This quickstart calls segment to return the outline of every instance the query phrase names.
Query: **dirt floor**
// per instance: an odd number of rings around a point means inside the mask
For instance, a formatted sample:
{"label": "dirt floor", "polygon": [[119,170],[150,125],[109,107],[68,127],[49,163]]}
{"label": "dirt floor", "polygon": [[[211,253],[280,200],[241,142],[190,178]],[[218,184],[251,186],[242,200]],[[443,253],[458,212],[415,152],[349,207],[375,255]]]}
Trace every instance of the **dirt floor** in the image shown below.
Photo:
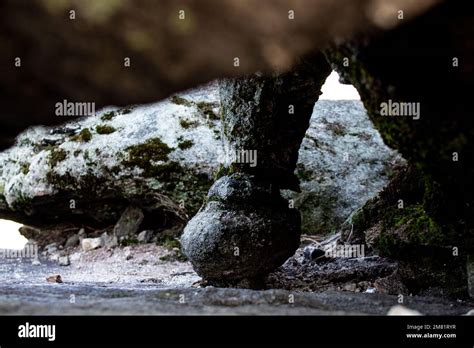
{"label": "dirt floor", "polygon": [[[394,265],[389,260],[373,257],[354,259],[338,259],[314,262],[306,260],[302,248],[283,266],[266,279],[266,290],[256,290],[203,287],[199,277],[188,262],[179,261],[174,251],[155,244],[145,244],[109,249],[101,248],[86,252],[76,249],[70,253],[67,267],[58,264],[58,254],[43,253],[37,262],[27,258],[0,258],[0,314],[68,315],[73,314],[190,314],[231,315],[235,314],[294,315],[319,315],[372,314],[385,315],[395,306],[400,305],[400,296],[386,293],[376,280],[391,276]],[[474,303],[468,300],[448,299],[437,297],[406,295],[401,304],[406,308],[427,315],[464,315],[474,308]]]}

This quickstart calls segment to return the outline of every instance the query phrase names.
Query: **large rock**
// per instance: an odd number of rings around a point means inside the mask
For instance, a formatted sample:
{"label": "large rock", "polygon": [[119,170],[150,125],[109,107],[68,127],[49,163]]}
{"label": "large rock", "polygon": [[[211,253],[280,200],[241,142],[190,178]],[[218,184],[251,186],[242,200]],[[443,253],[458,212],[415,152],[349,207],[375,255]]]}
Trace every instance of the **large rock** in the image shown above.
{"label": "large rock", "polygon": [[288,204],[277,192],[273,191],[271,185],[251,175],[237,173],[230,176],[225,176],[216,181],[209,191],[206,204],[203,208],[187,225],[181,240],[184,252],[191,261],[196,272],[211,282],[221,285],[228,283],[235,285],[240,282],[249,282],[244,286],[259,286],[254,282],[263,281],[263,276],[279,266],[294,253],[300,243],[300,217],[296,209],[288,209]]}
{"label": "large rock", "polygon": [[296,173],[300,181],[301,193],[286,192],[285,197],[293,199],[295,207],[299,209],[302,215],[302,232],[308,234],[326,234],[336,231],[352,212],[361,206],[369,199],[386,185],[395,168],[403,164],[404,160],[394,151],[387,147],[369,119],[361,101],[351,100],[320,100],[315,105],[310,125],[300,148]]}
{"label": "large rock", "polygon": [[[213,174],[224,160],[221,142],[221,121],[217,117],[220,103],[216,85],[211,84],[159,103],[126,109],[107,108],[94,117],[70,123],[58,128],[31,128],[19,137],[16,146],[0,155],[0,217],[38,226],[68,222],[87,222],[93,226],[113,225],[130,204],[140,207],[145,213],[143,228],[172,227],[159,225],[160,218],[153,223],[152,215],[161,216],[177,211],[180,204],[190,216],[198,210],[211,183]],[[296,173],[300,181],[301,193],[285,192],[284,197],[294,200],[294,205],[302,213],[302,232],[311,234],[333,232],[355,210],[384,186],[394,164],[400,162],[397,154],[384,145],[378,133],[373,127],[360,101],[339,101],[321,100],[316,103],[308,130],[300,148]],[[169,158],[161,165],[155,165],[154,160],[161,156]],[[71,198],[76,207],[70,210]],[[91,132],[88,141],[86,129]]]}
{"label": "large rock", "polygon": [[371,245],[382,255],[389,255],[405,262],[404,274],[417,274],[417,280],[411,288],[421,288],[437,283],[447,292],[467,295],[467,280],[466,267],[467,257],[474,252],[474,159],[474,121],[471,111],[471,92],[474,88],[474,52],[472,47],[474,9],[467,4],[447,1],[412,22],[377,38],[357,37],[327,50],[327,57],[346,82],[351,83],[358,89],[370,118],[386,143],[400,152],[409,163],[409,169],[400,173],[381,195],[371,200],[355,215],[343,234],[346,240],[357,239]]}
{"label": "large rock", "polygon": [[38,127],[29,129],[18,137],[16,146],[0,154],[0,216],[35,226],[51,225],[65,222],[98,227],[105,227],[115,223],[127,207],[131,205],[141,209],[144,215],[142,229],[169,228],[186,219],[186,213],[193,214],[198,210],[211,183],[213,173],[219,167],[220,125],[216,115],[218,111],[218,95],[215,85],[210,85],[197,90],[189,92],[183,97],[179,96],[154,104],[120,109],[109,107],[99,112],[96,116],[71,122],[64,126],[50,129]]}

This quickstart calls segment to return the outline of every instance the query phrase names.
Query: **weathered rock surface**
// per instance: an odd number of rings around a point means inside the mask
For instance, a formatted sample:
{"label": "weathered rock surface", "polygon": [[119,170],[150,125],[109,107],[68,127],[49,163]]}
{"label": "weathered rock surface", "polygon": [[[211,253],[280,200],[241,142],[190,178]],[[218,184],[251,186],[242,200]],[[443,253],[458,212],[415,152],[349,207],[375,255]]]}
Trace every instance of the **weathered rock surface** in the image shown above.
{"label": "weathered rock surface", "polygon": [[[378,37],[358,36],[326,51],[329,60],[345,81],[356,87],[372,121],[386,143],[399,151],[408,162],[410,169],[399,174],[380,196],[369,201],[352,219],[344,234],[348,239],[357,238],[376,248],[381,255],[390,255],[405,264],[404,274],[419,274],[418,286],[438,284],[448,292],[467,294],[466,260],[474,251],[474,164],[472,160],[474,152],[474,123],[471,113],[471,92],[474,88],[474,52],[472,47],[474,9],[466,3],[443,2],[414,21]],[[343,64],[347,58],[351,64]]]}
{"label": "weathered rock surface", "polygon": [[300,61],[292,71],[281,74],[254,74],[241,79],[227,79],[220,82],[220,93],[224,140],[229,146],[231,153],[248,155],[232,158],[220,172],[225,175],[210,188],[207,201],[201,210],[188,224],[182,238],[183,250],[201,276],[209,282],[238,282],[259,279],[277,267],[293,254],[298,246],[301,229],[300,214],[294,209],[290,208],[287,201],[280,196],[280,189],[299,190],[299,184],[294,172],[298,156],[298,150],[310,121],[314,104],[318,99],[322,85],[330,72],[330,67],[322,55],[318,53]]}
{"label": "weathered rock surface", "polygon": [[217,120],[218,104],[218,95],[215,85],[210,85],[186,94],[186,98],[178,96],[155,104],[122,109],[108,108],[99,112],[97,116],[69,123],[62,127],[49,129],[36,127],[28,130],[17,139],[17,146],[0,155],[0,216],[36,226],[56,225],[63,222],[102,228],[115,224],[124,211],[132,206],[141,211],[127,226],[125,222],[116,227],[118,234],[132,234],[144,229],[166,229],[186,221],[186,213],[193,214],[197,211],[211,183],[211,178],[219,163],[220,133],[220,124]]}
{"label": "weathered rock surface", "polygon": [[[212,174],[219,170],[220,163],[225,161],[221,143],[221,121],[217,117],[220,102],[217,88],[214,84],[194,90],[160,103],[116,111],[109,108],[88,119],[68,124],[58,128],[32,128],[19,137],[16,146],[0,155],[0,216],[37,226],[56,224],[63,222],[106,227],[115,223],[131,203],[141,208],[145,215],[143,228],[162,228],[149,220],[156,212],[160,217],[180,211],[177,205],[184,206],[188,216],[194,214],[200,206],[212,179]],[[396,153],[384,145],[378,133],[369,121],[361,102],[348,100],[340,101],[320,100],[315,106],[306,135],[300,148],[296,174],[300,181],[301,193],[284,192],[284,197],[292,199],[302,215],[302,229],[304,233],[329,233],[338,229],[340,223],[385,185],[394,165],[400,161]],[[175,148],[167,155],[169,159],[161,165],[153,161],[163,154],[159,149]],[[83,141],[79,137],[85,128],[91,130],[91,140]],[[103,132],[109,130],[109,134],[97,134],[97,128]],[[143,151],[143,155],[135,154],[134,149]],[[76,208],[70,209],[72,198]]]}
{"label": "weathered rock surface", "polygon": [[181,241],[184,253],[191,261],[197,273],[210,282],[219,284],[232,283],[236,284],[241,281],[249,281],[250,286],[257,286],[251,284],[252,280],[260,280],[265,275],[280,265],[295,252],[299,244],[300,230],[300,216],[296,210],[288,208],[288,203],[279,195],[278,191],[272,191],[271,185],[252,175],[237,173],[230,176],[225,176],[216,181],[210,189],[205,206],[198,213],[186,226]]}
{"label": "weathered rock surface", "polygon": [[320,100],[315,105],[311,122],[299,150],[299,155],[296,173],[300,181],[301,193],[295,193],[286,191],[284,197],[294,200],[294,206],[302,213],[302,232],[308,234],[327,234],[339,230],[340,226],[354,210],[360,207],[370,198],[386,185],[395,168],[403,165],[404,161],[396,152],[387,147],[369,119],[361,101],[351,100]]}

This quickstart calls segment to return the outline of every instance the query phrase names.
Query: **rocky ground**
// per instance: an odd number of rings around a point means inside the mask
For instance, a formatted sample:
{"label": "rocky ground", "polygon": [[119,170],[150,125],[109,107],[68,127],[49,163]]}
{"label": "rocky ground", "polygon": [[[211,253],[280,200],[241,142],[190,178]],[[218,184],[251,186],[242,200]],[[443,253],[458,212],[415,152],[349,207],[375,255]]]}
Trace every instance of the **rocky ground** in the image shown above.
{"label": "rocky ground", "polygon": [[464,315],[474,308],[474,302],[463,299],[448,299],[440,297],[404,295],[401,308],[399,302],[400,298],[392,282],[382,281],[393,273],[397,265],[392,261],[376,257],[321,259],[314,250],[328,244],[321,243],[308,236],[303,239],[302,245],[295,256],[268,277],[263,290],[256,290],[214,287],[203,284],[188,262],[180,259],[178,250],[153,243],[111,248],[102,247],[84,252],[81,247],[70,248],[65,262],[65,252],[50,246],[39,257],[39,262],[26,258],[2,258],[0,262],[0,314],[62,315],[67,314],[193,314],[227,315],[231,314],[290,315],[332,315],[408,313],[410,309],[426,315]]}

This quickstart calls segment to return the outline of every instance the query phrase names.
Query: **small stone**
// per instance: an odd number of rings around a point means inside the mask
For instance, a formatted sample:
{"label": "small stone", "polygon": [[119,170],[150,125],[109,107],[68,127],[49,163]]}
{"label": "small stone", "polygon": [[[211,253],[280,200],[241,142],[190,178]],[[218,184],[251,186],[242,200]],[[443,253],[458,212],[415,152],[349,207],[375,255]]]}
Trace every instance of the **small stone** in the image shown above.
{"label": "small stone", "polygon": [[422,315],[421,313],[415,310],[413,310],[401,305],[394,305],[396,306],[392,306],[388,312],[387,315],[393,315],[397,316],[406,315]]}
{"label": "small stone", "polygon": [[108,249],[113,248],[118,246],[118,241],[117,236],[113,235],[108,235],[107,232],[104,232],[101,236],[100,238],[102,239],[102,246],[103,246]]}
{"label": "small stone", "polygon": [[148,243],[152,241],[154,234],[153,230],[145,230],[141,232],[140,232],[137,237],[138,242],[143,243]]}
{"label": "small stone", "polygon": [[388,276],[383,278],[379,278],[375,280],[374,285],[375,288],[378,293],[395,295],[408,292],[408,290],[404,284],[399,274],[395,270],[395,272]]}
{"label": "small stone", "polygon": [[86,238],[82,239],[82,243],[81,244],[83,251],[87,252],[88,251],[96,249],[102,246],[102,240],[99,236],[98,238]]}
{"label": "small stone", "polygon": [[58,274],[54,275],[53,275],[46,278],[47,282],[52,283],[63,283],[61,276]]}
{"label": "small stone", "polygon": [[45,251],[46,249],[47,253],[52,254],[57,251],[57,245],[56,243],[52,243],[50,244],[46,246],[45,247]]}
{"label": "small stone", "polygon": [[86,237],[85,229],[83,228],[81,228],[78,233],[78,235],[81,239],[82,238]]}
{"label": "small stone", "polygon": [[474,309],[472,309],[468,311],[465,315],[468,316],[474,316]]}
{"label": "small stone", "polygon": [[304,258],[304,259],[309,261],[313,261],[317,259],[324,258],[325,254],[325,251],[319,248],[312,245],[310,245],[305,247],[303,252]]}
{"label": "small stone", "polygon": [[128,237],[136,235],[142,222],[144,218],[144,214],[140,208],[129,206],[122,214],[119,220],[114,227],[113,234],[121,240]]}
{"label": "small stone", "polygon": [[38,266],[41,265],[41,261],[40,263],[39,259],[35,259],[32,261],[32,265],[34,266]]}
{"label": "small stone", "polygon": [[78,245],[80,241],[79,235],[77,234],[70,236],[67,240],[65,244],[65,248],[72,248]]}
{"label": "small stone", "polygon": [[132,253],[129,247],[125,248],[124,251],[125,259],[128,260],[132,259],[133,257]]}
{"label": "small stone", "polygon": [[65,256],[60,256],[58,260],[59,267],[60,266],[69,266],[70,264],[70,260],[68,256],[67,255]]}
{"label": "small stone", "polygon": [[348,291],[355,292],[356,288],[356,284],[355,283],[351,283],[349,284],[345,284],[343,288],[344,291]]}
{"label": "small stone", "polygon": [[376,289],[374,287],[370,287],[368,288],[363,292],[366,293],[370,293],[368,294],[376,293]]}

